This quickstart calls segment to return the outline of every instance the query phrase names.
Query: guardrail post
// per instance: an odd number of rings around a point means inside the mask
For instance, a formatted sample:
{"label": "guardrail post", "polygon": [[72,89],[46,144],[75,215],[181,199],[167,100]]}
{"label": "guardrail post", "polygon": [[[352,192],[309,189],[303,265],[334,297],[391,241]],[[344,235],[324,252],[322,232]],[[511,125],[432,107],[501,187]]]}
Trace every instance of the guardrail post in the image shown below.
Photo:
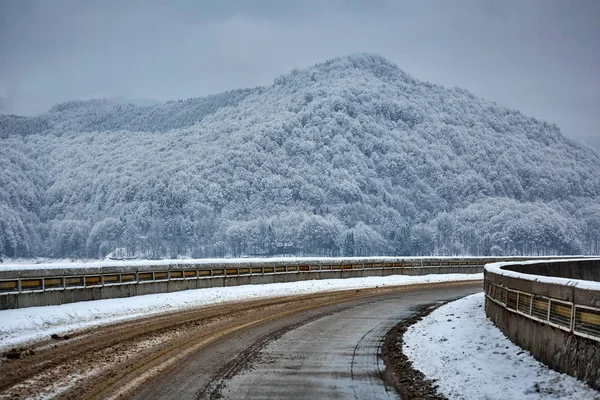
{"label": "guardrail post", "polygon": [[572,299],[573,303],[571,316],[570,325],[570,329],[571,333],[573,333],[575,328],[575,311],[576,307],[575,302],[575,289],[573,286],[572,291]]}
{"label": "guardrail post", "polygon": [[532,293],[530,297],[530,302],[529,315],[532,316],[533,314],[533,306],[535,298],[534,294]]}

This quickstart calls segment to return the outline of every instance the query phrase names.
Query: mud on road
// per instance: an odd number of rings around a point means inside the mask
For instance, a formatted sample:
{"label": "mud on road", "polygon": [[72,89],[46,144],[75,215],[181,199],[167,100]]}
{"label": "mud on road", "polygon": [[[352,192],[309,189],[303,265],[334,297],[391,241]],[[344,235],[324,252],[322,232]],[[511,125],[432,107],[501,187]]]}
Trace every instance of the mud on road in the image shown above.
{"label": "mud on road", "polygon": [[[152,393],[154,398],[173,397],[169,387],[185,390],[174,378],[183,371],[192,377],[187,394],[194,398],[202,397],[209,392],[216,373],[227,369],[227,362],[238,357],[246,351],[252,354],[252,346],[260,346],[298,325],[330,312],[346,302],[390,293],[418,291],[432,288],[477,286],[481,283],[466,282],[402,286],[398,287],[354,290],[257,300],[197,308],[79,331],[67,337],[49,338],[17,350],[20,354],[19,358],[1,358],[0,366],[0,399],[7,398],[12,399],[50,397],[69,399],[100,398],[141,398]],[[185,366],[195,360],[196,369],[185,371]],[[227,343],[227,347],[219,345]]]}
{"label": "mud on road", "polygon": [[429,379],[421,372],[413,367],[412,363],[403,352],[403,347],[404,341],[403,337],[408,327],[416,323],[442,305],[444,303],[440,303],[433,305],[427,305],[420,307],[414,315],[402,321],[387,333],[381,349],[381,355],[387,368],[387,378],[400,394],[403,400],[447,400],[447,398],[438,392],[435,382]]}

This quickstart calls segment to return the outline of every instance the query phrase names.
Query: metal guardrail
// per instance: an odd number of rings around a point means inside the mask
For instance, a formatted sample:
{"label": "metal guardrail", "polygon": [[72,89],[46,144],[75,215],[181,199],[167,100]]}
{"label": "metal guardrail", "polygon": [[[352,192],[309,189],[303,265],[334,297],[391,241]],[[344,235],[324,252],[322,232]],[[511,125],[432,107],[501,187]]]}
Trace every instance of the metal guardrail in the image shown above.
{"label": "metal guardrail", "polygon": [[103,273],[72,275],[56,275],[22,278],[0,279],[0,295],[64,290],[161,282],[178,281],[194,279],[206,279],[240,277],[262,275],[289,274],[339,271],[374,270],[401,268],[446,267],[484,267],[484,260],[452,260],[430,261],[416,260],[400,262],[392,262],[324,264],[251,266],[236,267],[234,266],[202,267],[191,265],[187,268],[171,269],[156,271],[144,271],[116,273]]}
{"label": "metal guardrail", "polygon": [[578,305],[572,302],[557,299],[516,290],[484,280],[484,289],[486,297],[491,301],[510,311],[531,319],[557,328],[579,336],[594,340],[600,341],[600,308]]}

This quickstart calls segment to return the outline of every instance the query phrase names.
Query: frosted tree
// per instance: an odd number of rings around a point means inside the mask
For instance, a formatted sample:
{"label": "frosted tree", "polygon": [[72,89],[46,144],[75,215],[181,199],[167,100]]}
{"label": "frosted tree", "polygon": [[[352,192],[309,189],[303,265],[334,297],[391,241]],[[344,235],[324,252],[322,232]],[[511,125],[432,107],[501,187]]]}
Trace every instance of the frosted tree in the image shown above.
{"label": "frosted tree", "polygon": [[119,248],[144,257],[273,255],[278,254],[314,255],[523,254],[598,252],[600,161],[599,154],[563,137],[557,127],[479,98],[460,88],[447,88],[416,80],[380,56],[358,54],[339,58],[284,75],[269,86],[159,104],[129,104],[124,100],[104,99],[63,103],[36,117],[0,116],[0,253],[7,257],[43,256],[64,257],[103,257]]}

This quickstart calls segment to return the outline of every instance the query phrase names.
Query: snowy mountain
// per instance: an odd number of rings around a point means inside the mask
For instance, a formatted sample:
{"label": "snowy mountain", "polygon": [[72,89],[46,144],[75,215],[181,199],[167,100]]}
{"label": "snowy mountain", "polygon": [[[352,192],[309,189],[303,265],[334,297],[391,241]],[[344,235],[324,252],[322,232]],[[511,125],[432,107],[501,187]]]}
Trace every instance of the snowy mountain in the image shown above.
{"label": "snowy mountain", "polygon": [[287,253],[310,255],[542,254],[598,252],[600,233],[600,158],[597,153],[562,136],[559,128],[477,97],[460,88],[448,88],[416,80],[380,56],[358,54],[331,60],[278,77],[271,86],[155,105],[138,106],[99,100],[61,104],[36,117],[0,116],[0,230],[0,253],[9,256],[41,255],[59,257],[103,256],[118,247],[155,257],[190,255],[195,257]]}

